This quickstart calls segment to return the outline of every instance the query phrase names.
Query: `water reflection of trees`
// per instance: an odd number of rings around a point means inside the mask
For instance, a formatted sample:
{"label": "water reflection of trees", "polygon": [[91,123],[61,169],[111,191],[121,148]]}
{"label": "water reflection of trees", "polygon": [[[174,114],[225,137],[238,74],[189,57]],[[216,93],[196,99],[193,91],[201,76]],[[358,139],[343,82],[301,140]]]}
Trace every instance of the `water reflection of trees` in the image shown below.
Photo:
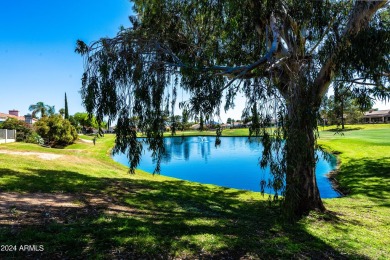
{"label": "water reflection of trees", "polygon": [[205,160],[206,163],[208,160],[209,155],[210,157],[211,152],[210,145],[210,141],[208,140],[206,141],[202,141],[198,143],[198,149],[200,148],[201,157]]}
{"label": "water reflection of trees", "polygon": [[203,158],[206,162],[211,154],[211,145],[212,141],[207,138],[204,140],[199,139],[196,137],[172,137],[164,139],[165,152],[162,158],[162,162],[167,163],[171,162],[174,157],[177,160],[183,160],[188,161],[191,156],[196,156],[198,153],[202,159]]}
{"label": "water reflection of trees", "polygon": [[[223,137],[222,140],[221,146],[217,147],[214,147],[215,137],[204,137],[203,141],[200,137],[171,137],[164,139],[165,153],[162,157],[162,163],[168,163],[172,161],[172,159],[189,161],[190,157],[196,157],[204,159],[207,163],[213,152],[214,153],[220,153],[223,151],[231,151],[243,148],[243,151],[249,151],[253,153],[258,153],[260,158],[263,149],[262,148],[261,140],[258,138],[232,137]],[[320,150],[317,152],[318,160],[326,160],[333,168],[336,163],[334,156]]]}
{"label": "water reflection of trees", "polygon": [[[262,150],[262,146],[259,138],[233,137],[222,137],[221,139],[222,141],[219,147],[214,146],[215,141],[215,137],[170,137],[164,139],[165,152],[162,157],[162,162],[167,163],[171,162],[173,158],[176,160],[183,160],[188,161],[192,157],[196,157],[204,159],[207,163],[213,152],[214,153],[220,153],[223,151],[232,151],[238,149],[240,147],[247,151],[259,153],[260,157]],[[152,161],[155,163],[155,160]]]}

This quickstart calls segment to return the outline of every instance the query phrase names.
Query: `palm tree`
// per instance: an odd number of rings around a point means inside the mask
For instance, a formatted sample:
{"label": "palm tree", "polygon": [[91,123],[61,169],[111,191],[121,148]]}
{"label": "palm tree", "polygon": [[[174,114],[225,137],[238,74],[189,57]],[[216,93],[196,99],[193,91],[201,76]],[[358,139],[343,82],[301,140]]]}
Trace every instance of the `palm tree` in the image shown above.
{"label": "palm tree", "polygon": [[47,105],[43,102],[38,102],[35,104],[33,104],[29,106],[29,111],[32,111],[32,117],[35,118],[39,113],[41,117],[43,117],[47,115],[47,114],[51,115],[55,113],[55,111],[54,106],[49,106]]}
{"label": "palm tree", "polygon": [[55,113],[55,106],[50,106],[46,105],[47,107],[47,111],[49,115],[54,115]]}

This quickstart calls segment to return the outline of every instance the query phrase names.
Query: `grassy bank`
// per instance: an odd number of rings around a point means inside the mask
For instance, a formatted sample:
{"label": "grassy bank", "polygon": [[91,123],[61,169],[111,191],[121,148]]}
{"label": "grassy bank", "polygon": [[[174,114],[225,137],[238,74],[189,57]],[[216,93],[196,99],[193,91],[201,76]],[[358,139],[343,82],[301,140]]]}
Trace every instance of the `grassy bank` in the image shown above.
{"label": "grassy bank", "polygon": [[[0,240],[2,245],[44,245],[44,252],[0,252],[0,258],[44,258],[51,259],[76,258],[105,259],[122,258],[228,258],[360,258],[389,259],[390,254],[387,248],[390,243],[389,225],[390,221],[389,199],[390,147],[390,125],[350,126],[357,129],[335,135],[332,127],[320,132],[319,144],[329,150],[337,153],[340,161],[340,172],[336,177],[340,184],[349,191],[349,196],[338,199],[326,199],[325,203],[330,212],[326,214],[312,214],[295,225],[285,224],[279,217],[279,208],[268,205],[267,199],[257,193],[186,182],[162,176],[155,176],[139,171],[134,175],[130,175],[125,167],[112,161],[108,155],[115,138],[111,135],[98,139],[95,146],[90,143],[80,142],[61,150],[44,148],[30,144],[14,143],[0,146],[0,160],[0,195],[34,197],[54,195],[67,200],[68,204],[55,204],[27,207],[16,200],[3,206],[4,211],[0,213]],[[17,154],[17,152],[52,153],[61,156],[53,160],[42,159],[35,154]],[[245,129],[223,131],[224,136],[246,135]]]}

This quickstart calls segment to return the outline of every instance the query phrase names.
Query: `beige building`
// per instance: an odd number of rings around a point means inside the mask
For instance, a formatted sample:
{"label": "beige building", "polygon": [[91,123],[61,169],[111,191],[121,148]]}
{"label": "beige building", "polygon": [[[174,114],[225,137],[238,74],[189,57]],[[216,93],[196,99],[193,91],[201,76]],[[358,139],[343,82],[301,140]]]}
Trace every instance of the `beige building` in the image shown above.
{"label": "beige building", "polygon": [[14,118],[21,121],[24,121],[29,124],[32,124],[36,122],[36,119],[33,119],[31,115],[19,116],[19,111],[14,109],[15,110],[9,110],[9,112],[8,114],[0,112],[0,123],[5,121],[9,118]]}
{"label": "beige building", "polygon": [[371,110],[363,114],[363,122],[366,123],[390,123],[390,109],[388,110]]}

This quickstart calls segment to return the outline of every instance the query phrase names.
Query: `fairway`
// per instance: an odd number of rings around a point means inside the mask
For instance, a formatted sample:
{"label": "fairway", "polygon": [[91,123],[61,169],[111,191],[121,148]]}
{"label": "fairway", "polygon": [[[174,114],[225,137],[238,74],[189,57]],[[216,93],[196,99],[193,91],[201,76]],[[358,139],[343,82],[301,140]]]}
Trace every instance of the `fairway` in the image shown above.
{"label": "fairway", "polygon": [[[335,177],[348,196],[337,199],[325,199],[325,205],[329,211],[325,214],[312,213],[294,225],[287,224],[280,216],[278,205],[269,205],[267,194],[264,198],[258,193],[209,185],[203,185],[137,171],[135,175],[130,175],[127,168],[111,160],[110,151],[114,142],[114,135],[109,135],[98,139],[95,145],[80,141],[64,149],[49,149],[30,144],[14,143],[0,146],[0,240],[3,245],[43,245],[44,251],[16,251],[0,252],[0,258],[12,258],[21,259],[38,257],[47,259],[72,258],[107,259],[126,258],[297,258],[358,258],[389,259],[390,255],[387,246],[390,242],[389,228],[390,218],[389,202],[390,144],[390,125],[372,125],[347,126],[360,129],[347,131],[340,135],[326,129],[320,131],[319,145],[337,154],[339,161],[339,172]],[[41,157],[35,153],[55,154],[60,157]],[[244,130],[237,133],[230,129],[226,135],[240,135]]]}

